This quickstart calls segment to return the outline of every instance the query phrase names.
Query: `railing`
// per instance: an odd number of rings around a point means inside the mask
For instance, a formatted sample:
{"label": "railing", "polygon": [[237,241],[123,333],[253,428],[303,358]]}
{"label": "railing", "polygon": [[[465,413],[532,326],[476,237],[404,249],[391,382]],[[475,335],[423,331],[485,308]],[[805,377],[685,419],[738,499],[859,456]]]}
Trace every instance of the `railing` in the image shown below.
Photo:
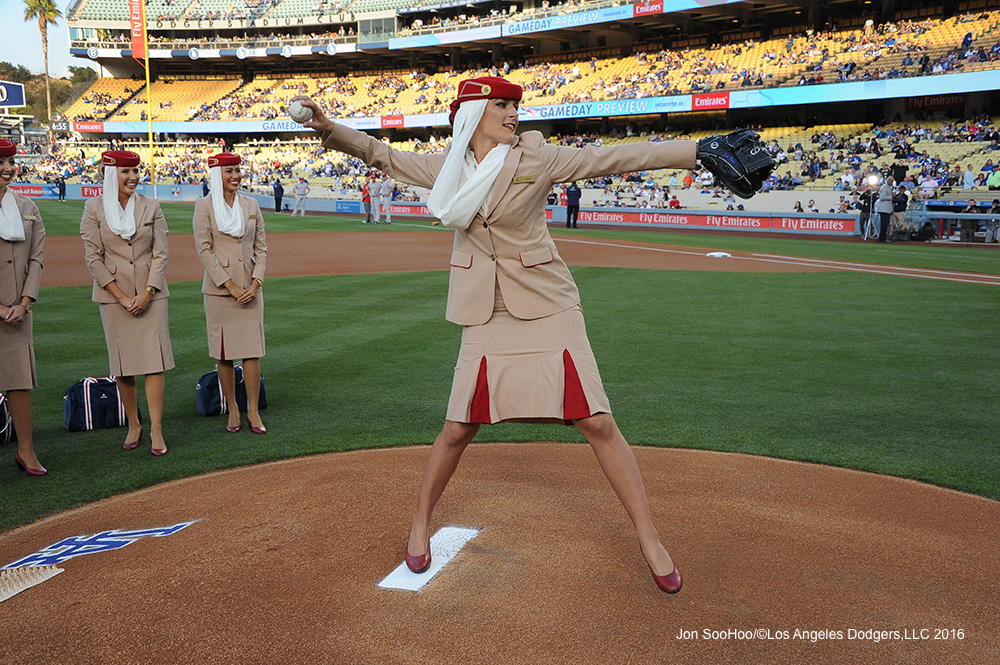
{"label": "railing", "polygon": [[[419,28],[403,28],[397,29],[397,36],[403,37],[408,36],[459,31],[491,26],[495,25],[541,19],[553,16],[585,12],[613,6],[621,6],[628,3],[617,0],[600,0],[592,3],[578,4],[571,7],[553,8],[547,11],[524,12],[514,15],[481,18],[478,22],[469,22],[445,27],[439,26],[423,26]],[[408,12],[410,16],[417,12]]]}
{"label": "railing", "polygon": [[[277,44],[296,46],[310,45],[323,46],[332,42],[337,43],[352,43],[358,41],[356,36],[333,37],[307,37],[284,39],[277,41],[259,37],[248,40],[236,40],[212,41],[192,39],[164,41],[154,40],[149,42],[149,50],[185,50],[194,47],[202,49],[210,47],[219,49],[248,48],[274,48]],[[132,44],[128,41],[105,41],[75,40],[70,43],[70,48],[91,48],[130,49]]]}

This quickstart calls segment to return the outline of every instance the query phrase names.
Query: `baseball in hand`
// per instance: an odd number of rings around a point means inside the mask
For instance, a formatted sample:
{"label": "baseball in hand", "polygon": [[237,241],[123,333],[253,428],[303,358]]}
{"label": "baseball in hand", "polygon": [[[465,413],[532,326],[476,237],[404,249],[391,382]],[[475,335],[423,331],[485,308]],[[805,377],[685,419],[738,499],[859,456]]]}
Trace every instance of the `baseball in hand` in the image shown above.
{"label": "baseball in hand", "polygon": [[301,124],[310,121],[313,116],[313,110],[309,107],[303,105],[300,101],[296,100],[291,103],[289,107],[289,116],[294,121]]}

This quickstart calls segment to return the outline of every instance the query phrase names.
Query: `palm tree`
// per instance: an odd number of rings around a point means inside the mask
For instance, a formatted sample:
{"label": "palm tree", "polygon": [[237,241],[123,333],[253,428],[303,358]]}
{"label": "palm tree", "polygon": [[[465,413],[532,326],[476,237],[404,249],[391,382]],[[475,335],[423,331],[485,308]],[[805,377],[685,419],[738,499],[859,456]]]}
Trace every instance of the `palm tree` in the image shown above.
{"label": "palm tree", "polygon": [[47,30],[48,24],[57,25],[57,19],[62,17],[61,11],[57,8],[54,0],[24,0],[25,7],[24,18],[26,22],[33,19],[37,19],[42,41],[45,71],[45,83],[47,103],[47,120],[50,127],[52,115],[51,108],[51,98],[48,65]]}

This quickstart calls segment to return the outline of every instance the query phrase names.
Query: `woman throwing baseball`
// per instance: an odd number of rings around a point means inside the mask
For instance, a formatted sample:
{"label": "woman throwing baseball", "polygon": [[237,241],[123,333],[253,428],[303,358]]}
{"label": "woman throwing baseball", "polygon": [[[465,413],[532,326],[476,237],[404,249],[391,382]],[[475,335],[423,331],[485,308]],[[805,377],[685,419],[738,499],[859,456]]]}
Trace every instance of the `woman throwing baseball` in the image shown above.
{"label": "woman throwing baseball", "polygon": [[503,421],[573,423],[585,437],[636,528],[641,550],[660,589],[672,594],[682,589],[681,573],[665,549],[650,516],[649,505],[635,457],[615,422],[585,330],[578,289],[547,230],[544,214],[545,200],[553,184],[636,170],[695,167],[698,145],[692,140],[580,149],[551,145],[535,130],[516,135],[521,87],[502,78],[485,77],[461,81],[449,118],[454,126],[452,144],[444,154],[422,155],[395,150],[366,134],[329,121],[316,103],[304,95],[293,98],[312,110],[315,117],[304,125],[323,132],[323,146],[356,156],[394,179],[430,189],[427,208],[455,231],[446,319],[465,327],[445,423],[429,452],[406,550],[405,563],[416,574],[430,567],[429,537],[431,513],[479,426]]}

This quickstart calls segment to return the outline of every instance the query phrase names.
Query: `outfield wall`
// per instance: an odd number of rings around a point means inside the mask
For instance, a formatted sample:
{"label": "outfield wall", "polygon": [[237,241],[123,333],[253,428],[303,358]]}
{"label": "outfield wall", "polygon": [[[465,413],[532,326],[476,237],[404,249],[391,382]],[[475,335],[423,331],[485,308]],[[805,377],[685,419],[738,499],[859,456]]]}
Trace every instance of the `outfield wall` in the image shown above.
{"label": "outfield wall", "polygon": [[[845,236],[860,235],[859,215],[815,214],[796,215],[768,212],[745,212],[680,209],[676,210],[620,207],[581,207],[578,223],[589,224],[649,228],[662,228],[745,231],[769,233],[785,233]],[[360,200],[307,199],[305,209],[311,212],[363,215],[364,211]],[[193,202],[202,196],[202,186],[180,185],[158,185],[154,196],[161,201]],[[434,219],[422,202],[396,202],[391,204],[391,213],[396,216]],[[11,185],[14,190],[33,198],[58,199],[58,187],[53,184]],[[103,189],[102,185],[67,185],[67,200],[83,200],[100,194]],[[566,206],[546,206],[546,220],[555,223],[566,223]],[[273,196],[251,193],[263,210],[273,210]],[[137,192],[154,197],[153,187],[147,184],[138,186]],[[295,201],[293,196],[284,196],[283,207],[291,207]]]}
{"label": "outfield wall", "polygon": [[[644,228],[662,228],[743,231],[824,235],[831,236],[851,236],[860,234],[859,215],[816,214],[790,215],[782,213],[729,212],[723,215],[715,211],[594,207],[581,207],[578,223]],[[364,214],[362,203],[356,200],[342,201],[309,200],[306,206],[308,210],[335,212],[345,214]],[[427,210],[425,204],[417,202],[398,202],[391,204],[391,214],[402,217],[435,219]],[[552,223],[566,223],[566,206],[546,206],[546,220]],[[267,209],[273,206],[273,197],[255,194],[262,208]]]}

